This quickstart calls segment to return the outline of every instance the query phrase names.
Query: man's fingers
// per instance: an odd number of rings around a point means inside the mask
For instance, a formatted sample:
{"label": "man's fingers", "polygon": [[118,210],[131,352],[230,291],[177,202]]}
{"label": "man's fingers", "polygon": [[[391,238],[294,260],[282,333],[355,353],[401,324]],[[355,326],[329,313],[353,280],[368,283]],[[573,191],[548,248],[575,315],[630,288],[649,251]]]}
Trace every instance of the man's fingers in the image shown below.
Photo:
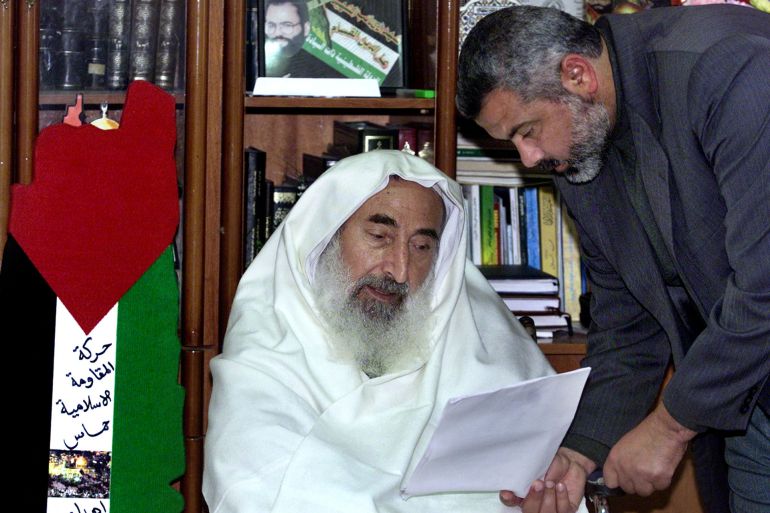
{"label": "man's fingers", "polygon": [[572,513],[576,511],[580,502],[579,498],[577,503],[573,504],[570,500],[567,487],[564,483],[557,483],[555,488],[556,492],[556,511],[559,513]]}
{"label": "man's fingers", "polygon": [[501,490],[499,493],[499,498],[502,503],[507,506],[512,507],[520,505],[522,501],[522,499],[518,497],[511,491],[505,490]]}
{"label": "man's fingers", "polygon": [[544,485],[542,481],[535,481],[531,487],[526,497],[521,504],[522,513],[538,513],[545,510],[542,509],[545,490]]}

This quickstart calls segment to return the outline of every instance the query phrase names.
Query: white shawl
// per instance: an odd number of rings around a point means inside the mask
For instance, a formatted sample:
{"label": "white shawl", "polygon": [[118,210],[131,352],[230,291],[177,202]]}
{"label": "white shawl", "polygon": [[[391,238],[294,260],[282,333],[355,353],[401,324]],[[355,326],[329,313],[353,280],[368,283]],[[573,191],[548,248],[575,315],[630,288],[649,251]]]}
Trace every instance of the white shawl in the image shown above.
{"label": "white shawl", "polygon": [[[492,390],[553,372],[541,352],[478,271],[466,258],[466,227],[460,186],[421,159],[396,151],[377,151],[346,158],[327,171],[306,191],[241,279],[234,302],[222,354],[212,361],[213,388],[205,448],[204,494],[212,513],[249,512],[323,513],[426,512],[492,512],[506,510],[495,493],[456,493],[401,499],[400,488],[419,461],[447,400],[454,396]],[[390,174],[434,188],[441,195],[447,212],[439,250],[429,328],[431,349],[427,361],[416,362],[409,370],[369,379],[354,365],[333,359],[311,285],[318,257],[338,228],[369,198],[387,185]]]}

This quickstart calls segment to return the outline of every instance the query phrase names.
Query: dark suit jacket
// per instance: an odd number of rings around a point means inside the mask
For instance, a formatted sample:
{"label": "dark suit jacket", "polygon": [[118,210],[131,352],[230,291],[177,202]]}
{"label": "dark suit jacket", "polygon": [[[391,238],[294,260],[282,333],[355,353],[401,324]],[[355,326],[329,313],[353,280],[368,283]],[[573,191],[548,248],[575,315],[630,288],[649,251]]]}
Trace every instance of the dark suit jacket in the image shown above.
{"label": "dark suit jacket", "polygon": [[655,252],[630,202],[621,170],[606,164],[596,180],[576,186],[557,176],[556,182],[577,225],[593,292],[588,352],[584,363],[593,369],[582,403],[565,443],[602,462],[611,446],[645,416],[655,399],[670,357],[677,371],[664,392],[664,404],[675,419],[691,429],[743,430],[758,400],[768,407],[770,362],[770,16],[748,7],[722,5],[657,9],[641,14],[608,16],[601,23],[615,50],[615,82],[621,91],[635,145],[637,162],[654,220],[686,290],[706,323],[695,331],[684,322],[675,303],[683,298],[663,280]]}

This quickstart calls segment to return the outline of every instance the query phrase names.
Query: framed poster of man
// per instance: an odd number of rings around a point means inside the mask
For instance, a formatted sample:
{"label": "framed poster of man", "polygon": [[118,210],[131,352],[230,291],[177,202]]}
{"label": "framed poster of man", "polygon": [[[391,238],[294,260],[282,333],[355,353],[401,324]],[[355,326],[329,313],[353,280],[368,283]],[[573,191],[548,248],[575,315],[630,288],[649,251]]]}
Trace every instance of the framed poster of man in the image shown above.
{"label": "framed poster of man", "polygon": [[261,25],[259,48],[261,54],[259,75],[270,77],[315,78],[374,78],[382,88],[406,86],[406,60],[405,21],[406,11],[402,0],[259,0]]}

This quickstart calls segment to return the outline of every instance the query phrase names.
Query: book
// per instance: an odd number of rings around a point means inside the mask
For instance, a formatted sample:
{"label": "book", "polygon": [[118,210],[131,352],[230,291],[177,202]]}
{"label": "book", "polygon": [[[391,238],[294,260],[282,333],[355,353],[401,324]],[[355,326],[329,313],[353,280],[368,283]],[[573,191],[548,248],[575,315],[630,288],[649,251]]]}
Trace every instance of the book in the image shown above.
{"label": "book", "polygon": [[298,199],[298,186],[290,185],[273,186],[272,203],[272,231],[278,228],[290,211]]}
{"label": "book", "polygon": [[511,311],[518,316],[525,315],[529,315],[537,312],[544,313],[558,313],[561,303],[559,297],[555,295],[527,295],[519,296],[501,295],[502,300]]}
{"label": "book", "polygon": [[539,213],[537,191],[537,187],[524,187],[524,196],[526,215],[526,221],[524,233],[526,233],[527,257],[527,264],[541,270],[540,242],[539,223]]}
{"label": "book", "polygon": [[520,213],[518,190],[517,188],[508,188],[509,196],[511,231],[511,247],[512,255],[510,264],[521,265],[522,263],[520,235],[520,222],[519,211]]}
{"label": "book", "polygon": [[82,89],[85,84],[86,65],[85,44],[85,21],[86,17],[85,4],[82,0],[63,0],[62,7],[61,50],[59,54],[61,69],[60,80],[57,87],[66,90]]}
{"label": "book", "polygon": [[482,265],[478,268],[496,292],[510,294],[558,294],[558,278],[528,265]]}
{"label": "book", "polygon": [[476,265],[481,265],[481,232],[480,209],[480,185],[462,185],[463,194],[467,201],[468,205],[467,213],[469,228],[467,245],[468,243],[469,253],[471,261]]}
{"label": "book", "polygon": [[518,198],[519,237],[519,244],[520,260],[519,265],[528,265],[527,231],[526,232],[527,219],[525,191],[524,187],[518,187],[516,190]]}
{"label": "book", "polygon": [[558,214],[556,191],[553,186],[541,186],[537,188],[538,202],[538,211],[539,215],[538,220],[540,240],[540,255],[541,265],[540,267],[543,271],[553,275],[558,276],[560,272],[558,253],[557,225],[560,221]]}
{"label": "book", "polygon": [[493,265],[498,264],[497,257],[497,238],[495,230],[494,217],[494,190],[492,186],[486,185],[482,185],[479,190],[480,194],[480,203],[481,255],[481,263],[485,265]]}
{"label": "book", "polygon": [[569,315],[565,313],[555,312],[549,313],[529,313],[526,315],[533,320],[535,324],[536,330],[539,330],[553,328],[561,328],[568,329],[571,325],[571,320]]}
{"label": "book", "polygon": [[574,221],[569,215],[566,206],[562,205],[561,211],[562,223],[562,257],[561,262],[562,266],[561,281],[563,296],[564,311],[568,313],[575,319],[580,319],[580,296],[583,290],[581,271],[581,259],[579,249],[579,244],[577,230]]}
{"label": "book", "polygon": [[534,179],[538,179],[544,182],[552,180],[550,174],[539,168],[531,168],[524,166],[519,160],[505,160],[507,161],[458,158],[456,164],[457,171],[469,175],[485,175],[505,177],[506,176],[514,176],[522,178]]}
{"label": "book", "polygon": [[264,216],[262,205],[264,204],[263,196],[265,187],[265,175],[266,153],[254,147],[248,147],[244,152],[244,174],[243,227],[243,267],[244,271],[256,256],[264,241],[260,240],[259,232],[261,220]]}
{"label": "book", "polygon": [[129,48],[129,71],[128,75],[129,81],[138,80],[153,81],[154,75],[158,30],[160,15],[160,0],[133,0],[131,7],[130,41]]}
{"label": "book", "polygon": [[88,0],[86,7],[87,11],[85,33],[85,45],[86,65],[84,86],[88,89],[104,89],[106,82],[106,67],[108,36],[109,0]]}
{"label": "book", "polygon": [[165,89],[173,89],[175,85],[176,72],[181,48],[181,35],[185,3],[181,0],[161,0],[160,7],[154,74],[154,83],[158,86]]}
{"label": "book", "polygon": [[129,0],[111,0],[108,17],[108,31],[107,52],[106,73],[105,82],[108,89],[118,90],[126,88],[128,83],[131,15],[131,5]]}
{"label": "book", "polygon": [[340,156],[331,155],[329,154],[315,155],[303,153],[302,158],[302,173],[305,178],[313,180],[319,177],[324,172],[340,160]]}
{"label": "book", "polygon": [[458,159],[488,161],[505,161],[520,162],[519,156],[517,152],[508,148],[494,148],[472,147],[465,147],[457,146],[456,153]]}
{"label": "book", "polygon": [[39,85],[41,89],[52,89],[58,86],[60,79],[60,62],[62,23],[62,15],[61,2],[54,0],[41,0],[40,5],[39,28]]}
{"label": "book", "polygon": [[264,195],[262,196],[261,221],[261,227],[259,235],[258,244],[264,244],[272,234],[274,230],[274,224],[273,220],[274,210],[274,202],[273,198],[275,185],[271,180],[266,179],[264,185]]}

